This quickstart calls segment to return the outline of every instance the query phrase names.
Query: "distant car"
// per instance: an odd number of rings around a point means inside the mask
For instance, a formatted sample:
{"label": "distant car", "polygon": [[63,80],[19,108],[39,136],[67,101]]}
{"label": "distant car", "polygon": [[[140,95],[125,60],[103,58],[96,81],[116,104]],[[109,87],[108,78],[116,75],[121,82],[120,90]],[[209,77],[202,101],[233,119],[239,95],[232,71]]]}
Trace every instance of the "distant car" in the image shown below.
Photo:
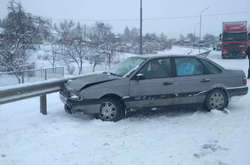
{"label": "distant car", "polygon": [[89,75],[66,82],[64,86],[60,92],[60,96],[65,105],[65,110],[70,113],[77,111],[82,111],[88,114],[97,114],[102,121],[116,121],[122,119],[127,111],[149,108],[155,108],[173,105],[203,104],[207,110],[215,109],[222,110],[227,107],[230,97],[245,95],[248,93],[247,80],[244,72],[240,70],[228,70],[206,58],[191,56],[153,56],[151,57],[144,56],[140,57],[130,57],[123,62],[112,72],[105,72],[98,74]]}

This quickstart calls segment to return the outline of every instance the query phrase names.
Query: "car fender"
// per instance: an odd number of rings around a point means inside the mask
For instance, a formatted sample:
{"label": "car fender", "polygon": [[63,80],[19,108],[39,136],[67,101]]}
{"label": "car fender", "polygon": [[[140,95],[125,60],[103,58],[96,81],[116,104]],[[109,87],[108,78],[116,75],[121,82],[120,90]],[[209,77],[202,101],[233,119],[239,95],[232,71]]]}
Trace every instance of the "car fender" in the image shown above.
{"label": "car fender", "polygon": [[216,89],[222,89],[226,94],[229,99],[229,94],[227,90],[227,87],[223,84],[215,84],[212,86],[211,87],[206,93],[210,93],[212,91]]}
{"label": "car fender", "polygon": [[106,95],[116,95],[122,98],[123,96],[127,96],[128,94],[129,88],[129,84],[128,80],[115,80],[117,81],[112,81],[99,84],[91,86],[81,91],[80,95],[84,97],[84,98],[91,99],[99,99]]}

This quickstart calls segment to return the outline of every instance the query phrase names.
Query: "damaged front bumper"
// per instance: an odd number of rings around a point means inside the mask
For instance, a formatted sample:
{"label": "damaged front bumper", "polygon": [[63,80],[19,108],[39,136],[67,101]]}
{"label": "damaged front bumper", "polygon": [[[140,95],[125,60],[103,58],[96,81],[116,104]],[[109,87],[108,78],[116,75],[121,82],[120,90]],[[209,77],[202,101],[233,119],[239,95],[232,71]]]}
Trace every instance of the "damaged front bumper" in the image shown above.
{"label": "damaged front bumper", "polygon": [[79,112],[83,112],[87,114],[97,114],[99,113],[100,105],[101,104],[99,99],[89,99],[75,100],[71,100],[69,97],[65,96],[61,91],[60,93],[60,97],[61,101],[65,104],[65,111],[70,113]]}

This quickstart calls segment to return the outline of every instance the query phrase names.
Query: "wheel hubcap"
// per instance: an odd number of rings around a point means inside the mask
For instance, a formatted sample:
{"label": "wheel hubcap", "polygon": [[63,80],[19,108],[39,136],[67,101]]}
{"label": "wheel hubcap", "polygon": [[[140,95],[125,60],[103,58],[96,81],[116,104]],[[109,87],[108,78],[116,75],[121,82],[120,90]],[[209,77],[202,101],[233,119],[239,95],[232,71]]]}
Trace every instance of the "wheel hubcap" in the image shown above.
{"label": "wheel hubcap", "polygon": [[107,120],[112,120],[116,117],[117,113],[117,109],[115,105],[113,103],[109,102],[106,102],[102,103],[101,107],[101,111],[100,115],[102,119]]}
{"label": "wheel hubcap", "polygon": [[223,107],[225,103],[225,99],[223,94],[219,92],[216,92],[212,94],[209,99],[209,104],[212,109],[219,109],[223,108]]}

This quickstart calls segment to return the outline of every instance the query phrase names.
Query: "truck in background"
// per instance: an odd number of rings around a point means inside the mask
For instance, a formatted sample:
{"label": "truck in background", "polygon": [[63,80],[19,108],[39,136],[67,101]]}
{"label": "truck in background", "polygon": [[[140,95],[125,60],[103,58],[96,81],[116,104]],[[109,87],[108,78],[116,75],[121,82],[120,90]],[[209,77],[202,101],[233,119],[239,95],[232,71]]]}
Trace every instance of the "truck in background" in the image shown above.
{"label": "truck in background", "polygon": [[248,46],[248,38],[247,21],[241,21],[239,22],[224,22],[223,25],[223,32],[221,36],[222,46],[222,57],[223,59],[230,58],[246,58],[246,56],[245,52]]}

